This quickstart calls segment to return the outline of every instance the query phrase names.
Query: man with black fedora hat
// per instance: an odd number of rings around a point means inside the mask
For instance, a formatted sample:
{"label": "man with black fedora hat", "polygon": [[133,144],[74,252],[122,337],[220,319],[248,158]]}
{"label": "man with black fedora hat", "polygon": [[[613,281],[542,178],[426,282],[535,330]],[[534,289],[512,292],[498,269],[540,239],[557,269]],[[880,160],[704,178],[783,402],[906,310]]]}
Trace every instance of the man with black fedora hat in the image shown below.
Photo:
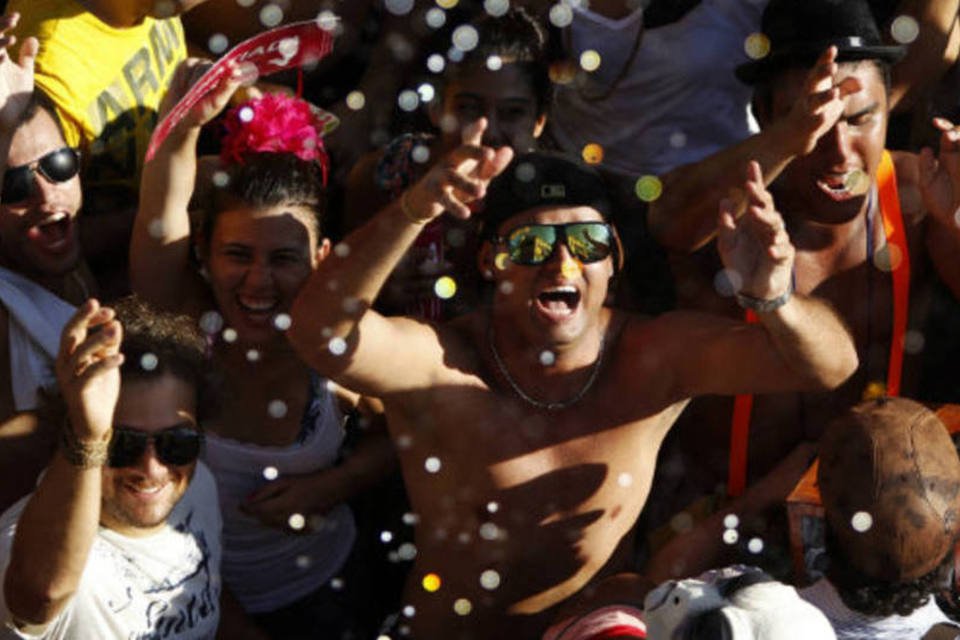
{"label": "man with black fedora hat", "polygon": [[[930,265],[956,296],[960,291],[960,232],[954,216],[960,207],[960,132],[943,118],[933,122],[941,132],[939,153],[890,153],[884,150],[888,113],[889,67],[904,55],[906,47],[885,45],[865,0],[771,0],[761,20],[769,48],[767,56],[738,67],[737,76],[754,87],[753,107],[762,132],[701,162],[672,172],[664,178],[664,196],[650,208],[651,232],[675,253],[672,259],[681,306],[712,310],[736,317],[745,317],[732,296],[740,278],[749,274],[722,272],[712,240],[718,200],[729,199],[727,206],[743,212],[741,182],[744,169],[751,161],[769,187],[797,252],[792,283],[797,291],[822,296],[833,304],[852,329],[860,358],[860,370],[838,390],[828,393],[702,399],[691,404],[677,426],[678,442],[667,451],[685,472],[681,479],[664,478],[663,482],[686,482],[687,499],[714,492],[719,483],[733,497],[772,469],[802,442],[817,440],[829,419],[868,395],[910,393],[909,358],[921,348],[922,336],[909,330],[918,323],[919,295],[932,279]],[[689,548],[674,548],[680,560],[691,559]]]}
{"label": "man with black fedora hat", "polygon": [[[852,345],[834,314],[815,299],[792,294],[789,282],[793,252],[762,183],[752,180],[751,214],[739,221],[723,219],[723,258],[731,269],[755,265],[744,284],[744,297],[768,306],[761,324],[752,326],[707,314],[673,313],[651,320],[605,306],[610,279],[619,269],[620,250],[603,181],[593,170],[559,154],[532,153],[513,158],[512,149],[482,146],[484,118],[466,128],[463,144],[439,162],[401,197],[347,237],[306,283],[292,308],[288,337],[305,361],[323,375],[383,399],[411,502],[419,518],[415,533],[417,556],[403,599],[416,614],[406,620],[417,638],[538,638],[561,605],[579,591],[630,566],[633,525],[647,498],[659,445],[690,396],[707,393],[837,387],[855,367]],[[482,197],[482,243],[476,258],[492,292],[490,302],[477,311],[443,324],[380,315],[368,308],[394,267],[427,222],[445,213],[468,219]]]}
{"label": "man with black fedora hat", "polygon": [[[899,398],[882,398],[861,403],[832,422],[822,442],[817,479],[825,511],[828,566],[825,577],[800,594],[822,610],[834,626],[839,640],[923,639],[933,626],[950,622],[933,597],[947,586],[954,560],[953,549],[960,527],[960,460],[945,426],[933,412],[917,402]],[[960,634],[960,628],[953,627],[950,639]]]}

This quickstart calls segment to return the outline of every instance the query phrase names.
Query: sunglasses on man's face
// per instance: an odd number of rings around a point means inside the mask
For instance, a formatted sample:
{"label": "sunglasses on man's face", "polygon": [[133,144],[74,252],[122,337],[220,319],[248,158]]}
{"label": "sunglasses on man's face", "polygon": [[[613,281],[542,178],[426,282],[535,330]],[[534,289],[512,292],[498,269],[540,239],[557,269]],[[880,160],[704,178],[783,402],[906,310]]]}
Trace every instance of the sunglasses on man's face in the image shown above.
{"label": "sunglasses on man's face", "polygon": [[603,260],[611,255],[614,238],[613,230],[608,224],[601,222],[585,222],[561,224],[527,224],[515,228],[497,240],[506,246],[508,258],[515,264],[533,266],[547,262],[555,252],[558,242],[563,241],[571,255],[582,263],[590,263]]}
{"label": "sunglasses on man's face", "polygon": [[80,164],[80,155],[77,150],[69,147],[65,147],[51,152],[31,163],[9,168],[4,172],[2,184],[0,188],[0,204],[12,204],[21,202],[31,197],[35,191],[35,173],[39,173],[51,183],[63,183],[73,178],[79,172]]}
{"label": "sunglasses on man's face", "polygon": [[108,466],[115,468],[131,467],[137,464],[147,449],[149,442],[153,442],[155,454],[159,461],[168,465],[185,465],[194,462],[199,456],[203,440],[203,434],[194,428],[183,426],[178,426],[151,433],[115,425],[109,449]]}

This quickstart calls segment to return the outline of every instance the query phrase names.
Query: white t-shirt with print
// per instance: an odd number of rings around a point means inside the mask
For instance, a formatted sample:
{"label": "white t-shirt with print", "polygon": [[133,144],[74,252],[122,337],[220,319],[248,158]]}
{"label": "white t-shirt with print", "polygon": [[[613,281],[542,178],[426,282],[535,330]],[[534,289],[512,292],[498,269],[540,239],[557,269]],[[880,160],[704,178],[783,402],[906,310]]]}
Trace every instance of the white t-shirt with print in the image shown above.
{"label": "white t-shirt with print", "polygon": [[[171,513],[164,528],[155,535],[133,539],[100,527],[76,593],[57,618],[36,636],[13,629],[11,617],[0,588],[0,639],[11,638],[89,640],[119,639],[130,640],[189,640],[214,637],[220,614],[221,519],[212,473],[199,462],[189,487]],[[29,495],[0,516],[0,568],[6,572],[17,521]]]}

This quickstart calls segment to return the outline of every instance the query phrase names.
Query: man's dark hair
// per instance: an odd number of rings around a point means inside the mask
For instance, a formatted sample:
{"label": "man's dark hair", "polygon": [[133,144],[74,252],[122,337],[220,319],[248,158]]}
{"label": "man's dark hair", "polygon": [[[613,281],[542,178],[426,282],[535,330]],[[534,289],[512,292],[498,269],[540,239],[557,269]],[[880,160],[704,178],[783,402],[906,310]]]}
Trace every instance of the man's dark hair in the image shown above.
{"label": "man's dark hair", "polygon": [[827,576],[845,605],[850,609],[866,615],[884,617],[895,615],[907,616],[917,609],[927,604],[931,597],[948,588],[952,574],[953,550],[949,551],[939,565],[929,572],[913,580],[897,583],[876,580],[866,576],[847,562],[828,522],[827,524],[825,545],[829,562]]}
{"label": "man's dark hair", "polygon": [[539,115],[546,112],[552,98],[552,84],[549,78],[549,65],[547,61],[547,33],[541,24],[521,8],[511,8],[502,17],[487,16],[471,23],[478,33],[478,45],[464,54],[462,61],[449,64],[443,81],[448,84],[464,72],[479,68],[486,68],[490,56],[497,56],[506,64],[512,64],[521,71],[534,93]]}
{"label": "man's dark hair", "polygon": [[207,344],[194,319],[187,316],[157,311],[135,295],[120,300],[111,306],[123,328],[121,351],[125,359],[121,367],[121,376],[123,381],[156,379],[166,374],[171,374],[196,388],[199,400],[205,385],[207,370]]}
{"label": "man's dark hair", "polygon": [[65,136],[62,124],[57,113],[55,104],[51,98],[39,88],[35,88],[24,108],[19,115],[18,127],[30,121],[36,116],[39,111],[44,111],[48,113],[53,120],[57,127],[61,137],[65,139]]}
{"label": "man's dark hair", "polygon": [[275,153],[263,152],[247,154],[242,162],[230,165],[226,170],[227,181],[224,186],[215,188],[212,201],[203,219],[202,230],[205,242],[209,242],[219,214],[233,207],[242,206],[262,208],[284,205],[304,206],[314,213],[309,221],[318,238],[322,236],[322,217],[325,206],[325,190],[321,168],[316,162],[303,160],[291,153]]}

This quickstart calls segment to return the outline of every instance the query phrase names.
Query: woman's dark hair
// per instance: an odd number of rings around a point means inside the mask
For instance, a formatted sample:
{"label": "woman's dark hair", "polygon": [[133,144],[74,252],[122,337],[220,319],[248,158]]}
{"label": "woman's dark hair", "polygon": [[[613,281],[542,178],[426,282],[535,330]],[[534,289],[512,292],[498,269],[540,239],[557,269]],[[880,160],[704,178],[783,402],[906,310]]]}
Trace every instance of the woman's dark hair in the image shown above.
{"label": "woman's dark hair", "polygon": [[230,165],[225,169],[227,180],[223,186],[216,186],[212,199],[202,220],[202,234],[205,242],[209,243],[218,215],[228,209],[239,206],[262,208],[283,205],[303,206],[311,210],[314,214],[309,221],[318,238],[322,236],[322,218],[325,206],[325,190],[321,168],[316,162],[303,160],[292,153],[276,153],[262,152],[245,155],[243,162]]}
{"label": "woman's dark hair", "polygon": [[931,597],[945,589],[949,584],[952,575],[953,553],[952,547],[940,564],[927,574],[908,582],[896,583],[878,581],[870,578],[851,566],[846,560],[836,538],[828,524],[826,528],[825,544],[829,561],[829,566],[826,573],[844,603],[848,608],[866,615],[884,617],[895,615],[907,616],[917,609],[927,604]]}
{"label": "woman's dark hair", "polygon": [[464,54],[462,61],[448,65],[444,80],[447,84],[465,71],[487,66],[488,59],[492,56],[500,57],[504,64],[513,64],[521,71],[531,87],[535,96],[539,114],[545,113],[550,103],[552,95],[552,86],[549,76],[549,65],[547,59],[547,32],[541,24],[521,8],[511,8],[502,17],[486,16],[470,23],[476,29],[478,36],[478,46]]}

